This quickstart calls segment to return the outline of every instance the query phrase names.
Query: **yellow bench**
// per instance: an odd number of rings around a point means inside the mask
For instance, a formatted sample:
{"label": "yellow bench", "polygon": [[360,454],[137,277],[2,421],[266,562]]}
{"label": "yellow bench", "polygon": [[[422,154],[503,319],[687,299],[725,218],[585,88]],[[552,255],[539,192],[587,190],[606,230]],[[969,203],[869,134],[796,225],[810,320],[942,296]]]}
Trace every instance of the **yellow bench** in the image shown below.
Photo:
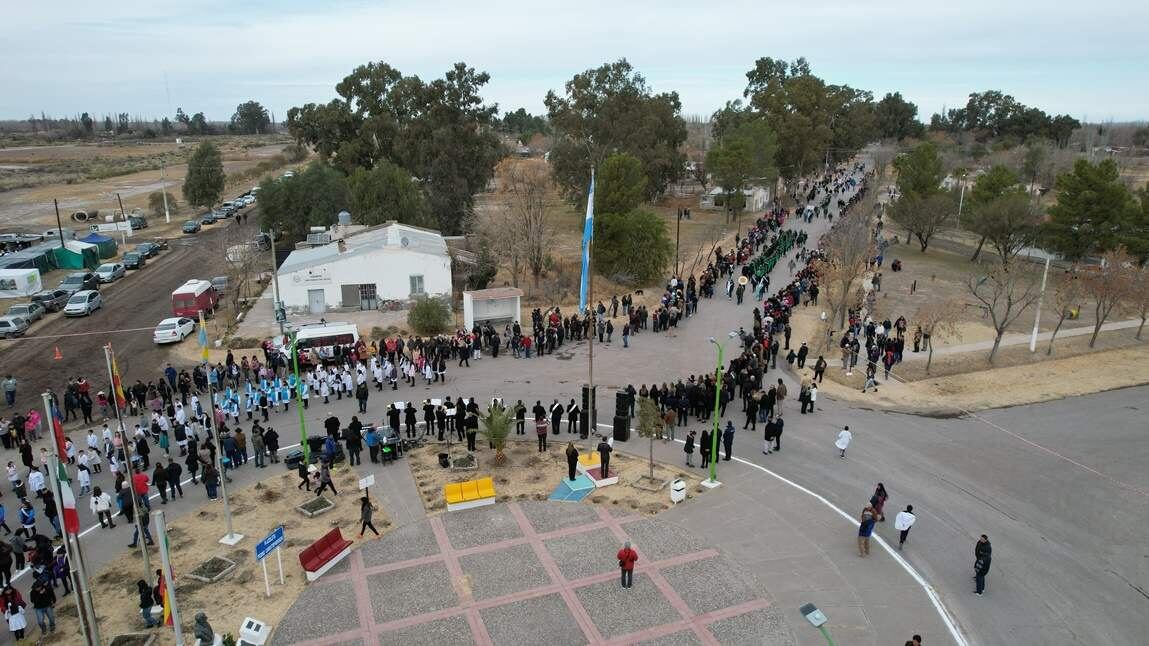
{"label": "yellow bench", "polygon": [[449,511],[466,509],[495,503],[496,495],[491,477],[484,478],[456,483],[449,483],[443,486],[443,494]]}

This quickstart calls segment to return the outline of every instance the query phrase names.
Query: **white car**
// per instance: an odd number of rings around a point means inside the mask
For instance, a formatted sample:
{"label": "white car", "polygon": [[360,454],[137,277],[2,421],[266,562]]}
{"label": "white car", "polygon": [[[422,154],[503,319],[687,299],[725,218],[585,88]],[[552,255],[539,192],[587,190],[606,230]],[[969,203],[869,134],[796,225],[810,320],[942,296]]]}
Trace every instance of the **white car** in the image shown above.
{"label": "white car", "polygon": [[195,331],[196,323],[193,319],[185,317],[166,318],[158,324],[153,333],[153,340],[155,344],[178,343]]}
{"label": "white car", "polygon": [[95,271],[96,276],[100,283],[109,283],[124,277],[126,273],[126,268],[124,264],[120,263],[106,263],[99,266]]}
{"label": "white car", "polygon": [[93,290],[82,290],[74,293],[63,310],[65,316],[71,317],[76,316],[87,316],[102,307],[102,298],[100,292]]}

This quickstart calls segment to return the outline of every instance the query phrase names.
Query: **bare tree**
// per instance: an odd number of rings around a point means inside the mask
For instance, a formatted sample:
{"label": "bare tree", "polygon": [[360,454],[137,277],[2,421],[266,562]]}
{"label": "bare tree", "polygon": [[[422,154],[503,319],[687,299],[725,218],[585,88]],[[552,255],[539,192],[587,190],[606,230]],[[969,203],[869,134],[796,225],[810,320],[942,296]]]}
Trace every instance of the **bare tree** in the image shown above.
{"label": "bare tree", "polygon": [[709,178],[705,166],[703,162],[695,162],[691,170],[692,178],[700,184],[703,192],[705,192],[709,183]]}
{"label": "bare tree", "polygon": [[1135,336],[1136,340],[1141,340],[1142,331],[1149,316],[1149,266],[1144,266],[1133,272],[1130,282],[1130,292],[1127,304],[1141,319]]}
{"label": "bare tree", "polygon": [[863,207],[857,215],[847,216],[839,220],[823,239],[825,258],[817,262],[815,267],[822,296],[831,310],[830,325],[837,323],[837,329],[844,328],[850,300],[853,296],[855,284],[860,281],[874,252],[873,241],[868,220],[860,214],[868,212]]}
{"label": "bare tree", "polygon": [[547,253],[554,236],[554,227],[548,216],[548,211],[551,205],[551,175],[545,164],[539,160],[526,160],[510,159],[499,165],[504,193],[500,201],[511,221],[512,231],[507,231],[517,237],[522,247],[522,256],[533,277],[534,285],[538,287],[540,277],[546,267]]}
{"label": "bare tree", "polygon": [[1054,348],[1054,341],[1064,322],[1073,316],[1074,311],[1080,311],[1080,305],[1086,293],[1076,267],[1066,271],[1054,281],[1054,304],[1057,315],[1057,322],[1051,335],[1047,349],[1047,356],[1051,356]]}
{"label": "bare tree", "polygon": [[481,205],[477,204],[472,214],[472,224],[469,228],[477,233],[486,247],[502,262],[506,262],[510,269],[512,285],[517,288],[525,266],[524,259],[524,248],[521,242],[521,231],[514,226],[515,220],[511,211],[505,208],[501,203]]}
{"label": "bare tree", "polygon": [[875,147],[870,150],[869,154],[873,161],[874,165],[876,183],[875,190],[881,187],[881,183],[884,176],[885,172],[897,154],[897,146],[883,144]]}
{"label": "bare tree", "polygon": [[259,283],[264,271],[270,267],[270,254],[260,247],[258,243],[250,239],[242,228],[233,223],[229,223],[220,236],[216,236],[217,255],[223,259],[222,263],[211,265],[218,268],[218,273],[212,275],[223,275],[227,277],[227,286],[224,298],[236,315],[241,311],[241,303],[260,292]]}
{"label": "bare tree", "polygon": [[988,363],[992,364],[1006,329],[1035,301],[1039,294],[1032,279],[1024,277],[1005,266],[998,266],[985,276],[971,275],[967,282],[967,288],[971,295],[980,302],[990,319],[995,333],[993,345],[987,359]]}
{"label": "bare tree", "polygon": [[1136,270],[1133,260],[1122,246],[1117,249],[1105,253],[1099,266],[1090,268],[1082,273],[1082,282],[1085,289],[1092,297],[1094,301],[1095,319],[1093,332],[1088,347],[1093,348],[1102,326],[1114,309],[1126,302],[1132,293],[1133,277]]}
{"label": "bare tree", "polygon": [[914,315],[914,319],[921,328],[926,339],[927,361],[924,372],[929,376],[935,341],[941,338],[951,338],[960,340],[961,336],[956,320],[962,315],[963,303],[957,299],[947,299],[940,301],[928,301],[921,306]]}

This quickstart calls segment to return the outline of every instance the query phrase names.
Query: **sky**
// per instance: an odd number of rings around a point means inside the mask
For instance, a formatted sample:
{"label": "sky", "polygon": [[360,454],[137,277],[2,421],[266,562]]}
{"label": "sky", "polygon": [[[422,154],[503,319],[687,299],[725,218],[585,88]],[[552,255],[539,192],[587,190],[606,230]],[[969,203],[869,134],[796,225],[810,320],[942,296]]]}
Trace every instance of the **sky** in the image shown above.
{"label": "sky", "polygon": [[656,91],[678,91],[685,115],[707,115],[743,94],[747,72],[760,57],[790,60],[804,55],[822,79],[872,91],[876,98],[895,90],[918,105],[922,121],[944,108],[962,106],[969,92],[998,89],[1029,105],[1091,121],[1136,121],[1149,119],[1149,3],[1108,0],[1073,5],[1072,15],[1055,0],[931,2],[892,0],[778,2],[774,1],[584,0],[573,2],[486,0],[479,2],[330,0],[120,0],[106,4],[84,0],[52,0],[48,2],[12,2],[0,7],[0,119],[18,119],[42,112],[56,116],[126,112],[149,117],[204,111],[209,120],[228,120],[237,105],[254,98],[283,120],[289,107],[334,99],[334,85],[360,64],[379,60],[425,80],[438,77],[459,60],[492,76],[482,95],[505,112],[522,107],[541,114],[546,91],[559,90],[575,74],[625,56]]}

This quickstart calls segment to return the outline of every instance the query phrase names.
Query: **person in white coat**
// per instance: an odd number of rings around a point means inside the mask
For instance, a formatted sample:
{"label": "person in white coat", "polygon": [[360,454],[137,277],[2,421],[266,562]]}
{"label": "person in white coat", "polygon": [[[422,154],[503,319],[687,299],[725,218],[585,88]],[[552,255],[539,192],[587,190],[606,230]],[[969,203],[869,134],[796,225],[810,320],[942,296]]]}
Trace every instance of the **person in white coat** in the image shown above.
{"label": "person in white coat", "polygon": [[846,456],[846,451],[852,439],[852,434],[850,431],[848,426],[845,426],[843,430],[839,432],[835,445],[840,451],[840,457],[844,459]]}
{"label": "person in white coat", "polygon": [[899,551],[903,548],[910,529],[916,521],[916,517],[913,511],[913,505],[908,505],[905,510],[898,513],[895,518],[894,528],[899,531]]}
{"label": "person in white coat", "polygon": [[24,608],[15,603],[10,603],[5,610],[5,617],[7,621],[9,629],[16,641],[24,640],[25,635],[25,631],[27,624]]}

